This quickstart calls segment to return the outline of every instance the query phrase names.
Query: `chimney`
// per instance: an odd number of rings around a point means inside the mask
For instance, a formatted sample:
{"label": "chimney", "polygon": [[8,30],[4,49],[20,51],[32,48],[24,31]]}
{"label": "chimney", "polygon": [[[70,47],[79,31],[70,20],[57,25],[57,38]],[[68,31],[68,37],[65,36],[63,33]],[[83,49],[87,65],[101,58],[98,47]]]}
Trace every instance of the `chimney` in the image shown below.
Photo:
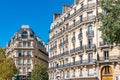
{"label": "chimney", "polygon": [[74,4],[78,4],[79,2],[79,0],[74,0]]}
{"label": "chimney", "polygon": [[59,18],[61,14],[59,13],[54,13],[53,19],[55,20],[58,16]]}
{"label": "chimney", "polygon": [[71,9],[71,5],[63,5],[63,13],[64,13],[70,9]]}

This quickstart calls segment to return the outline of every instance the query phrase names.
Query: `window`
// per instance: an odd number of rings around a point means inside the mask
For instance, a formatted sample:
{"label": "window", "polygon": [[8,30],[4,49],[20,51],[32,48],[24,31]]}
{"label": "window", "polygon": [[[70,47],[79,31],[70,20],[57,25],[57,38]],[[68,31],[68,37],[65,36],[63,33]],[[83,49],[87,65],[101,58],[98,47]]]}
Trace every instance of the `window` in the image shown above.
{"label": "window", "polygon": [[75,33],[74,31],[72,37],[75,38]]}
{"label": "window", "polygon": [[66,58],[66,65],[68,62],[68,58]]}
{"label": "window", "polygon": [[25,74],[26,73],[26,69],[24,67],[23,69],[23,74]]}
{"label": "window", "polygon": [[28,34],[27,31],[24,31],[22,34],[22,38],[24,39],[28,38]]}
{"label": "window", "polygon": [[82,28],[80,28],[80,34],[82,34]]}
{"label": "window", "polygon": [[75,77],[75,70],[74,68],[72,77]]}
{"label": "window", "polygon": [[20,51],[18,54],[18,57],[21,57],[22,55],[22,53]]}
{"label": "window", "polygon": [[18,65],[22,65],[22,61],[24,60],[20,59],[18,61]]}
{"label": "window", "polygon": [[82,76],[82,69],[80,69],[80,76]]}
{"label": "window", "polygon": [[93,39],[88,39],[88,48],[92,48],[93,43]]}
{"label": "window", "polygon": [[80,65],[83,61],[83,57],[84,56],[80,55]]}
{"label": "window", "polygon": [[23,47],[26,47],[26,43],[27,44],[24,40],[23,45]]}
{"label": "window", "polygon": [[69,71],[67,71],[67,78],[69,78]]}
{"label": "window", "polygon": [[31,52],[29,50],[27,53],[28,58],[29,57],[31,56]]}
{"label": "window", "polygon": [[88,55],[88,61],[91,62],[93,61],[93,55],[94,54],[90,53]]}
{"label": "window", "polygon": [[110,67],[108,66],[103,67],[105,68],[105,70],[104,74],[110,74],[110,69],[109,71]]}
{"label": "window", "polygon": [[83,16],[81,14],[80,16],[80,22],[84,21],[83,20]]}
{"label": "window", "polygon": [[18,47],[22,47],[22,42],[19,42]]}
{"label": "window", "polygon": [[31,42],[28,42],[28,47],[32,46],[31,45]]}
{"label": "window", "polygon": [[109,58],[109,51],[104,51],[104,60],[108,60]]}
{"label": "window", "polygon": [[31,72],[30,66],[27,71],[30,72]]}
{"label": "window", "polygon": [[27,62],[28,65],[32,64],[31,63],[30,59],[28,59]]}
{"label": "window", "polygon": [[75,26],[75,20],[73,20],[73,26]]}
{"label": "window", "polygon": [[75,65],[75,57],[73,57],[73,65]]}
{"label": "window", "polygon": [[82,49],[82,41],[80,41],[80,49]]}
{"label": "window", "polygon": [[89,25],[88,28],[88,34],[91,34],[92,32],[92,25]]}

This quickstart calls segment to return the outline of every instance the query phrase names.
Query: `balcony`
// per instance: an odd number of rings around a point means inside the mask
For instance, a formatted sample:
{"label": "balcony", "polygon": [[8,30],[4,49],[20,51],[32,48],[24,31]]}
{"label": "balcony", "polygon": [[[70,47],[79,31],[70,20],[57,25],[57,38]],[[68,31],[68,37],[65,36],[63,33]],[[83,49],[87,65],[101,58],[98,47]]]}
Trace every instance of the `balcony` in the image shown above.
{"label": "balcony", "polygon": [[110,56],[106,57],[99,57],[98,61],[101,62],[116,62],[120,61],[120,57],[118,56]]}
{"label": "balcony", "polygon": [[78,39],[82,39],[83,37],[82,33],[79,33],[78,38]]}
{"label": "balcony", "polygon": [[87,31],[86,34],[87,37],[94,37],[94,31],[93,30],[91,31]]}
{"label": "balcony", "polygon": [[54,26],[55,27],[48,32],[52,33],[51,32],[55,30],[53,29],[55,29],[59,26],[61,26],[64,22],[65,21],[66,21],[74,16],[80,12],[81,12],[86,9],[88,9],[95,8],[96,4],[97,3],[89,3],[91,4],[83,5],[83,7],[82,7],[72,14],[66,17],[65,16],[65,20],[61,22]]}
{"label": "balcony", "polygon": [[72,37],[72,41],[75,41],[75,37],[76,36]]}
{"label": "balcony", "polygon": [[109,47],[112,48],[113,46],[113,44],[108,44],[108,42],[104,41],[100,42],[99,43],[100,47],[99,45],[100,49],[109,48]]}
{"label": "balcony", "polygon": [[63,53],[58,56],[61,57],[62,57],[69,54],[69,51],[67,51],[63,52]]}
{"label": "balcony", "polygon": [[92,51],[93,49],[93,52],[96,48],[96,45],[94,44],[90,45],[89,43],[89,45],[85,45],[85,50],[88,51]]}
{"label": "balcony", "polygon": [[77,52],[83,52],[84,51],[84,47],[82,46],[78,47],[74,50]]}
{"label": "balcony", "polygon": [[70,51],[71,54],[74,54],[79,52],[83,52],[84,50],[83,46],[82,46],[75,48],[71,50]]}
{"label": "balcony", "polygon": [[54,45],[54,46],[49,49],[52,50],[53,50],[57,48],[57,45]]}

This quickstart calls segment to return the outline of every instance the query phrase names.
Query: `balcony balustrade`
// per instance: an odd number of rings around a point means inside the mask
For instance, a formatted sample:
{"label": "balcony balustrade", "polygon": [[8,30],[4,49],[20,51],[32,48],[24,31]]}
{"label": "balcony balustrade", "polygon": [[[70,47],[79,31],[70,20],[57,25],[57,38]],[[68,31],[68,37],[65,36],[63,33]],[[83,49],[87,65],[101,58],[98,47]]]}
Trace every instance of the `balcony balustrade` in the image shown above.
{"label": "balcony balustrade", "polygon": [[[75,22],[75,27],[73,24],[67,27],[64,32],[62,31],[60,32],[56,35],[51,38],[51,39],[55,39],[54,38],[59,36],[63,34],[65,32],[69,30],[78,26],[79,26],[79,24],[83,23],[79,21],[81,20],[79,20]],[[95,19],[95,16],[93,14],[92,16],[86,17],[83,18],[83,22],[90,21]],[[87,36],[89,37],[93,37],[94,36],[94,32],[92,31],[91,33],[87,32],[86,33]]]}
{"label": "balcony balustrade", "polygon": [[87,37],[94,37],[94,31],[87,31],[86,34]]}
{"label": "balcony balustrade", "polygon": [[49,49],[52,50],[53,50],[57,48],[57,45],[54,45],[54,46]]}
{"label": "balcony balustrade", "polygon": [[85,45],[85,50],[87,51],[91,50],[95,50],[96,49],[96,45],[94,44],[88,44],[90,45]]}
{"label": "balcony balustrade", "polygon": [[120,61],[120,57],[118,56],[109,56],[107,57],[99,57],[98,61],[99,60],[101,62],[109,62]]}
{"label": "balcony balustrade", "polygon": [[66,17],[65,17],[64,21],[61,22],[54,26],[55,27],[48,32],[51,32],[56,28],[63,24],[63,23],[77,14],[82,11],[86,9],[95,8],[96,4],[97,3],[89,3],[91,4],[83,5],[82,7],[72,14]]}
{"label": "balcony balustrade", "polygon": [[69,51],[71,52],[69,53],[74,54],[78,52],[83,52],[84,50],[83,46],[81,46],[76,48]]}

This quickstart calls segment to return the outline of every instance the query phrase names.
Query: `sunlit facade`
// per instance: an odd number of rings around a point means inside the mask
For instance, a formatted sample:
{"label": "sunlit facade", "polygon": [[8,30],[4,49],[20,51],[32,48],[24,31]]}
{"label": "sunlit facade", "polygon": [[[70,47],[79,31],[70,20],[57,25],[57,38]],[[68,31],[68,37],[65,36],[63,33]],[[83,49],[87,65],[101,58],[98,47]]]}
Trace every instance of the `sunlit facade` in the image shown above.
{"label": "sunlit facade", "polygon": [[37,66],[39,64],[43,65],[47,67],[48,65],[48,54],[46,50],[47,49],[47,45],[37,36],[36,35],[31,28],[27,25],[22,25],[22,26],[19,31],[15,33],[15,34],[11,39],[7,45],[5,51],[6,51],[6,55],[14,61],[16,66],[19,71],[19,76],[20,76],[19,80],[30,80],[27,78],[30,73],[32,72],[36,65]]}
{"label": "sunlit facade", "polygon": [[100,2],[97,0],[75,0],[73,4],[74,5],[64,5],[62,14],[54,14],[54,20],[52,24],[51,24],[49,36],[50,40],[49,41],[50,52],[49,53],[49,67],[48,71],[49,75],[49,80],[117,80],[120,76],[120,52],[119,45],[115,45],[114,43],[109,45],[108,44],[105,39],[102,39],[101,36],[102,33],[98,30],[101,24],[101,23],[98,19],[98,13],[104,13],[104,10],[101,9],[98,3]]}

